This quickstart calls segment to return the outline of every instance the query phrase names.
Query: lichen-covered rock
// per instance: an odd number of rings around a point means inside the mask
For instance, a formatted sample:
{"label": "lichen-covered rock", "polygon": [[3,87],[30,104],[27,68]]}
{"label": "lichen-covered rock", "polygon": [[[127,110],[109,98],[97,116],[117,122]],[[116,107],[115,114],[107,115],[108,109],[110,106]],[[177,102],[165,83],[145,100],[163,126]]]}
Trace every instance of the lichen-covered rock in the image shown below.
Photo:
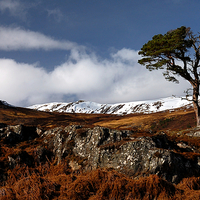
{"label": "lichen-covered rock", "polygon": [[[147,137],[131,138],[131,131],[127,131],[111,130],[107,128],[100,127],[86,128],[79,126],[68,126],[64,128],[60,127],[44,132],[41,137],[46,137],[52,139],[46,139],[46,143],[48,143],[48,147],[53,150],[54,156],[58,158],[58,163],[64,156],[73,155],[85,159],[82,168],[85,170],[92,170],[98,168],[112,168],[126,174],[133,176],[138,176],[152,174],[157,174],[169,181],[177,184],[181,179],[185,177],[199,175],[199,171],[198,158],[194,159],[189,159],[180,154],[174,152],[180,148],[175,142],[168,140],[165,134],[161,134],[151,137]],[[79,169],[81,165],[77,165]]]}
{"label": "lichen-covered rock", "polygon": [[6,143],[12,144],[16,144],[23,141],[31,140],[37,137],[39,137],[38,136],[37,132],[36,127],[25,126],[21,125],[17,125],[15,126],[8,126],[1,128],[1,137],[4,138]]}
{"label": "lichen-covered rock", "polygon": [[193,137],[200,137],[200,127],[198,126],[196,127],[191,129],[187,134],[188,136]]}
{"label": "lichen-covered rock", "polygon": [[[2,125],[0,128],[0,138],[12,145],[16,145],[21,142],[36,139],[38,136],[43,143],[37,146],[32,154],[22,150],[8,155],[8,166],[11,168],[15,168],[16,166],[25,164],[31,167],[36,162],[39,164],[45,162],[54,158],[58,163],[65,158],[73,170],[80,170],[87,171],[94,170],[98,168],[112,168],[120,172],[133,177],[145,176],[151,174],[156,174],[173,183],[178,183],[182,178],[200,175],[200,155],[198,158],[198,148],[192,147],[181,141],[177,143],[168,139],[167,135],[162,133],[150,136],[136,137],[136,133],[126,130],[112,130],[107,128],[101,127],[88,128],[80,125],[74,125],[63,127],[57,127],[44,132],[36,127],[23,126],[23,125],[12,126]],[[177,152],[196,153],[196,157],[187,158],[182,154]]]}
{"label": "lichen-covered rock", "polygon": [[25,164],[30,167],[33,166],[34,160],[34,158],[25,151],[20,151],[16,153],[11,154],[13,155],[8,156],[8,160],[9,166],[11,169],[15,168],[17,164],[21,164],[21,165]]}
{"label": "lichen-covered rock", "polygon": [[37,146],[35,153],[35,157],[36,155],[35,160],[39,163],[44,163],[49,160],[51,160],[52,155],[53,156],[51,151],[47,150],[45,147],[41,146]]}

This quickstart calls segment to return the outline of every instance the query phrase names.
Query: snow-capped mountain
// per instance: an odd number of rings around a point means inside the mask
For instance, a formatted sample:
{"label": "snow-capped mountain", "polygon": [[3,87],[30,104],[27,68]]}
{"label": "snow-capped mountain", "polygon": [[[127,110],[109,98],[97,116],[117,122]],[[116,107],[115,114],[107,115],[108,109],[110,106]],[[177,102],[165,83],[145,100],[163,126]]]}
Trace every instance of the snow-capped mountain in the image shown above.
{"label": "snow-capped mountain", "polygon": [[108,104],[102,104],[93,102],[85,101],[80,101],[68,103],[58,103],[58,102],[43,104],[39,104],[28,107],[28,108],[33,109],[35,109],[41,111],[57,112],[78,113],[92,113],[101,114],[99,113],[106,114],[117,114],[124,115],[122,114],[141,113],[150,113],[168,110],[171,110],[185,106],[191,106],[190,102],[181,98],[174,97],[170,97],[168,98],[164,98],[155,100],[143,101],[138,101],[126,103]]}
{"label": "snow-capped mountain", "polygon": [[13,107],[14,107],[14,106],[7,103],[6,101],[0,100],[0,105],[8,106]]}

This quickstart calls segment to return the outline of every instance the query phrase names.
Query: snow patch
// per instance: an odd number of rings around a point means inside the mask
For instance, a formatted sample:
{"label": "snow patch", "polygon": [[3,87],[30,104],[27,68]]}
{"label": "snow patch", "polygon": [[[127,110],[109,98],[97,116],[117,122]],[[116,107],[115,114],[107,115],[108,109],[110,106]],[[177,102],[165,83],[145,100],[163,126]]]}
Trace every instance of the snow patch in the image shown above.
{"label": "snow patch", "polygon": [[28,107],[28,108],[37,110],[41,111],[56,112],[77,113],[86,113],[91,114],[93,113],[98,114],[102,113],[103,114],[116,114],[121,115],[135,113],[150,113],[168,110],[172,110],[178,108],[188,105],[189,106],[191,106],[191,102],[188,101],[184,99],[175,97],[167,97],[169,98],[164,98],[155,100],[139,101],[125,103],[109,104],[102,104],[93,102],[85,101],[81,101],[66,103],[57,102],[44,104],[39,104]]}

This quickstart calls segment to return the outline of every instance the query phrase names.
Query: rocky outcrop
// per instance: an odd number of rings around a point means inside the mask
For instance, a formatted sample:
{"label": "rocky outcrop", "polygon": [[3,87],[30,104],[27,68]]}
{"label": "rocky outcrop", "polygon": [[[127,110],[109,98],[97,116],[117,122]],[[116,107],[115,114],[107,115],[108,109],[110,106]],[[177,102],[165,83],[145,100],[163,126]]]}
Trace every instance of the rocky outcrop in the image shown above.
{"label": "rocky outcrop", "polygon": [[9,165],[11,169],[15,168],[18,165],[23,164],[21,165],[25,164],[30,167],[32,166],[34,162],[34,158],[27,153],[28,152],[21,150],[23,151],[16,152],[18,153],[13,153],[12,155],[8,156]]}
{"label": "rocky outcrop", "polygon": [[37,128],[35,127],[25,126],[21,125],[11,126],[6,126],[5,124],[1,124],[0,127],[0,134],[1,138],[4,138],[6,143],[11,144],[17,144],[17,143],[29,140],[36,139],[34,138],[38,137]]}
{"label": "rocky outcrop", "polygon": [[[29,155],[25,150],[8,156],[8,161],[10,168],[14,168],[18,164],[24,164],[31,166],[34,161],[41,163],[53,158],[57,160],[58,164],[62,159],[67,158],[69,166],[74,170],[90,171],[99,168],[111,168],[132,177],[136,177],[145,176],[151,174],[156,174],[170,182],[177,183],[185,177],[196,176],[200,176],[200,168],[199,163],[198,150],[182,142],[177,143],[169,139],[166,134],[162,133],[150,136],[137,137],[137,134],[127,130],[122,131],[118,130],[113,130],[101,127],[88,128],[76,125],[73,125],[65,127],[57,127],[44,132],[36,127],[26,127],[21,125],[15,126],[7,126],[2,124],[0,130],[1,139],[3,139],[5,143],[15,145],[23,141],[33,140],[37,138],[42,141],[42,145],[36,147],[34,154],[35,157]],[[179,152],[195,152],[197,155],[190,158]]]}
{"label": "rocky outcrop", "polygon": [[81,164],[75,161],[71,162],[72,168],[76,169],[91,170],[99,168],[112,168],[127,175],[135,177],[151,174],[156,174],[173,183],[178,183],[182,178],[186,177],[199,175],[200,171],[200,167],[198,164],[198,157],[191,159],[185,157],[181,154],[177,153],[179,150],[188,152],[194,150],[191,148],[184,148],[172,141],[168,140],[166,134],[160,134],[149,137],[132,137],[132,131],[126,131],[112,130],[101,127],[96,127],[91,129],[78,126],[68,126],[64,128],[59,127],[47,131],[42,134],[42,137],[52,136],[51,141],[46,141],[54,153],[58,160],[58,162],[64,157],[71,154],[83,160]]}

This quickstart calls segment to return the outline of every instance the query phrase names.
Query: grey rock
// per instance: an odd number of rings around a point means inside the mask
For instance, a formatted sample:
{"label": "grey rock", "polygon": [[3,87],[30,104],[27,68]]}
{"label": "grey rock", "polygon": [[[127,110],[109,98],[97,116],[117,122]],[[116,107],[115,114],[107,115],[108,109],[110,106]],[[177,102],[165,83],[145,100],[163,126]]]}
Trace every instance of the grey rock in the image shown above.
{"label": "grey rock", "polygon": [[20,142],[34,139],[39,136],[38,135],[36,128],[36,127],[25,126],[21,125],[17,125],[15,126],[8,126],[5,128],[4,129],[4,133],[0,136],[4,138],[6,143],[12,144],[16,144]]}
{"label": "grey rock", "polygon": [[200,127],[198,126],[195,128],[190,130],[189,133],[185,134],[188,136],[193,137],[200,137]]}
{"label": "grey rock", "polygon": [[[58,163],[64,157],[72,154],[86,160],[83,164],[82,168],[85,170],[92,170],[98,168],[112,168],[130,176],[141,176],[151,174],[157,174],[170,182],[177,183],[184,177],[199,175],[200,171],[198,159],[193,160],[186,158],[180,154],[174,152],[174,150],[181,149],[175,142],[168,140],[166,135],[162,133],[151,137],[145,137],[133,138],[130,131],[111,130],[107,128],[100,127],[86,128],[79,126],[68,126],[64,128],[59,127],[45,132],[41,137],[52,136],[52,139],[48,141],[49,148],[53,150],[54,156],[58,158]],[[188,147],[187,147],[189,149],[193,149]]]}
{"label": "grey rock", "polygon": [[38,163],[44,163],[49,160],[51,160],[52,154],[51,152],[44,147],[43,146],[39,146],[36,148],[36,152],[35,155],[36,153],[36,158],[35,158]]}
{"label": "grey rock", "polygon": [[8,157],[9,167],[12,169],[16,167],[17,163],[15,159],[9,156]]}
{"label": "grey rock", "polygon": [[34,162],[34,158],[31,156],[25,151],[22,151],[15,153],[9,156],[8,155],[8,160],[9,166],[11,169],[15,168],[17,165],[22,164],[22,165],[25,164],[30,167],[32,166]]}
{"label": "grey rock", "polygon": [[56,159],[58,164],[65,156],[69,165],[74,171],[78,170],[87,171],[93,170],[99,168],[111,168],[134,178],[135,177],[146,176],[150,174],[156,174],[170,182],[175,183],[180,182],[183,178],[193,176],[200,176],[200,156],[192,159],[187,158],[178,152],[197,152],[198,150],[181,141],[177,143],[168,139],[167,135],[164,133],[150,136],[136,137],[138,135],[128,130],[112,130],[107,128],[101,127],[88,128],[80,125],[74,125],[63,127],[57,127],[43,132],[42,130],[35,127],[28,127],[20,125],[15,126],[3,126],[0,130],[0,137],[10,144],[16,144],[20,142],[34,139],[38,136],[43,141],[43,145],[37,146],[34,153],[34,157],[30,155],[25,151],[20,151],[8,156],[8,164],[10,168],[14,168],[19,164],[25,164],[31,167],[36,160],[39,163],[43,163],[52,158]]}

